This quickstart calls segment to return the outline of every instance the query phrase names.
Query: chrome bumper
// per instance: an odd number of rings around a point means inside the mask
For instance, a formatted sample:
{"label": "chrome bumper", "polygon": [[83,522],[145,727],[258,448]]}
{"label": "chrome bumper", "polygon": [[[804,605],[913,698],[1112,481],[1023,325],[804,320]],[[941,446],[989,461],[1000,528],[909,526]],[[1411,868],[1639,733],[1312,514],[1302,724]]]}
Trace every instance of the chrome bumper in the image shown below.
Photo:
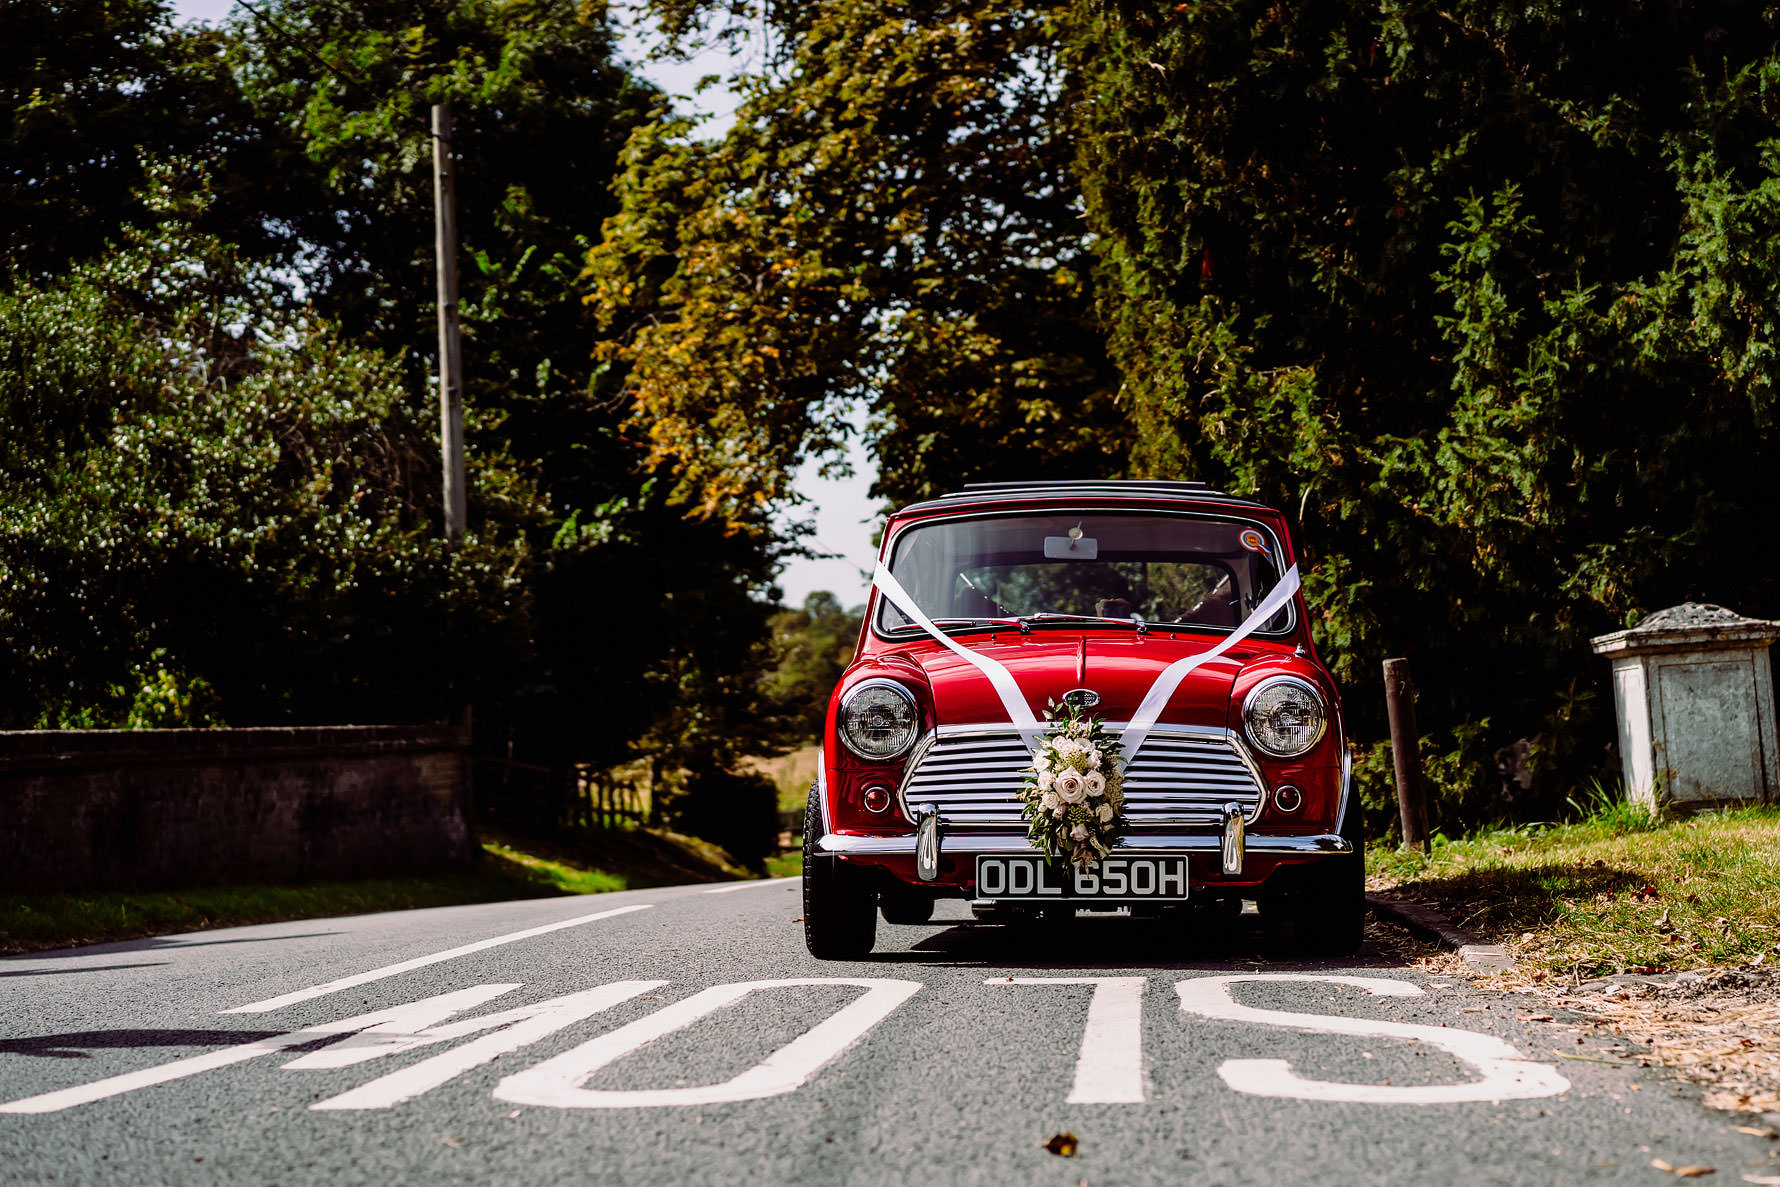
{"label": "chrome bumper", "polygon": [[[1344,854],[1353,851],[1349,842],[1339,835],[1271,836],[1249,832],[1242,843],[1247,854],[1284,855]],[[916,835],[888,836],[857,836],[828,833],[818,840],[817,848],[823,852],[845,856],[915,856]],[[1117,852],[1177,852],[1221,854],[1225,845],[1222,833],[1174,836],[1129,836],[1120,842]],[[1022,854],[1035,851],[1025,834],[981,835],[950,833],[943,838],[945,855]]]}

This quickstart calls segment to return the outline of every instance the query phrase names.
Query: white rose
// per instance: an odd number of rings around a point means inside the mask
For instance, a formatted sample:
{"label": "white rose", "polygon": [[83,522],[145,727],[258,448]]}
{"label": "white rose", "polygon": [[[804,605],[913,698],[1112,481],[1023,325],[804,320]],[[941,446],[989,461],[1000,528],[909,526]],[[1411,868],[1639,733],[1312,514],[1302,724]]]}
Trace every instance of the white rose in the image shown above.
{"label": "white rose", "polygon": [[1066,763],[1070,758],[1079,753],[1084,749],[1080,743],[1072,739],[1064,738],[1056,742],[1053,748],[1058,758]]}
{"label": "white rose", "polygon": [[1066,811],[1061,805],[1051,810],[1051,814],[1054,819],[1062,819],[1066,816]]}
{"label": "white rose", "polygon": [[1106,785],[1105,777],[1097,771],[1091,771],[1082,776],[1088,797],[1099,797],[1104,793]]}
{"label": "white rose", "polygon": [[1060,800],[1065,804],[1072,805],[1081,803],[1086,797],[1086,787],[1084,777],[1070,769],[1058,774],[1054,782],[1054,790]]}
{"label": "white rose", "polygon": [[1040,803],[1041,808],[1046,811],[1053,811],[1062,805],[1055,792],[1051,791],[1046,791],[1041,798]]}
{"label": "white rose", "polygon": [[1078,842],[1085,841],[1089,836],[1089,831],[1085,824],[1077,824],[1071,830],[1069,835],[1074,840]]}
{"label": "white rose", "polygon": [[1100,750],[1094,747],[1087,747],[1087,756],[1090,769],[1097,770],[1102,766],[1102,758]]}
{"label": "white rose", "polygon": [[1053,775],[1048,769],[1039,771],[1036,780],[1036,785],[1040,792],[1048,792],[1052,786],[1054,779]]}
{"label": "white rose", "polygon": [[1113,819],[1115,814],[1110,804],[1102,803],[1097,810],[1098,819],[1103,823],[1110,823]]}

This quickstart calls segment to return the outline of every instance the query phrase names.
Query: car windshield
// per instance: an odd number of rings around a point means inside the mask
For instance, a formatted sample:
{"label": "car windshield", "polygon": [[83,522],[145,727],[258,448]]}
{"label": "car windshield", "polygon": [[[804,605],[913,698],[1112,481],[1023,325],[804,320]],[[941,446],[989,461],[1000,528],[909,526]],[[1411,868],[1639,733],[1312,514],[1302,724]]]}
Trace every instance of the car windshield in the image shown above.
{"label": "car windshield", "polygon": [[[1133,626],[1135,619],[1152,626],[1182,624],[1211,629],[1234,629],[1248,617],[1279,580],[1279,558],[1274,538],[1253,524],[1175,515],[1088,513],[977,518],[914,525],[898,535],[890,569],[924,613],[942,627],[998,620],[1019,620],[1026,626],[1079,624],[1080,619],[1103,619]],[[913,621],[881,597],[876,625],[883,632],[911,627]],[[1261,629],[1270,633],[1288,628],[1291,610],[1287,606]]]}

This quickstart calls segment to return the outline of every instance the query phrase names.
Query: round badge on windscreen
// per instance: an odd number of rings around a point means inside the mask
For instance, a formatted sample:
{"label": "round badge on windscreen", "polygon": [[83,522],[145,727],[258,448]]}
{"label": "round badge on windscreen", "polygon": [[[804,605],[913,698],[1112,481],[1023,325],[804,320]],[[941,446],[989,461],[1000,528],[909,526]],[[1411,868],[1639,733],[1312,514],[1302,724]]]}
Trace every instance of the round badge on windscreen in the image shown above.
{"label": "round badge on windscreen", "polygon": [[1248,550],[1270,556],[1270,549],[1265,538],[1261,532],[1253,528],[1243,530],[1239,536],[1239,543]]}

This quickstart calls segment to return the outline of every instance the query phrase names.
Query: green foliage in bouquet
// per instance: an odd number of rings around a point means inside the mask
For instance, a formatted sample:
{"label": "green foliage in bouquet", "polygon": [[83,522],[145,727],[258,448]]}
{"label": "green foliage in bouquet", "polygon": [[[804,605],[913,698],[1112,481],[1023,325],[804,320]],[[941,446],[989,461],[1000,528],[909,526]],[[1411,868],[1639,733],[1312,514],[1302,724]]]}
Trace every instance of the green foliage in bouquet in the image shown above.
{"label": "green foliage in bouquet", "polygon": [[1047,704],[1046,717],[1051,727],[1037,751],[1020,793],[1030,841],[1054,866],[1075,865],[1087,872],[1118,843],[1125,827],[1121,743],[1107,732],[1103,721],[1074,705]]}

